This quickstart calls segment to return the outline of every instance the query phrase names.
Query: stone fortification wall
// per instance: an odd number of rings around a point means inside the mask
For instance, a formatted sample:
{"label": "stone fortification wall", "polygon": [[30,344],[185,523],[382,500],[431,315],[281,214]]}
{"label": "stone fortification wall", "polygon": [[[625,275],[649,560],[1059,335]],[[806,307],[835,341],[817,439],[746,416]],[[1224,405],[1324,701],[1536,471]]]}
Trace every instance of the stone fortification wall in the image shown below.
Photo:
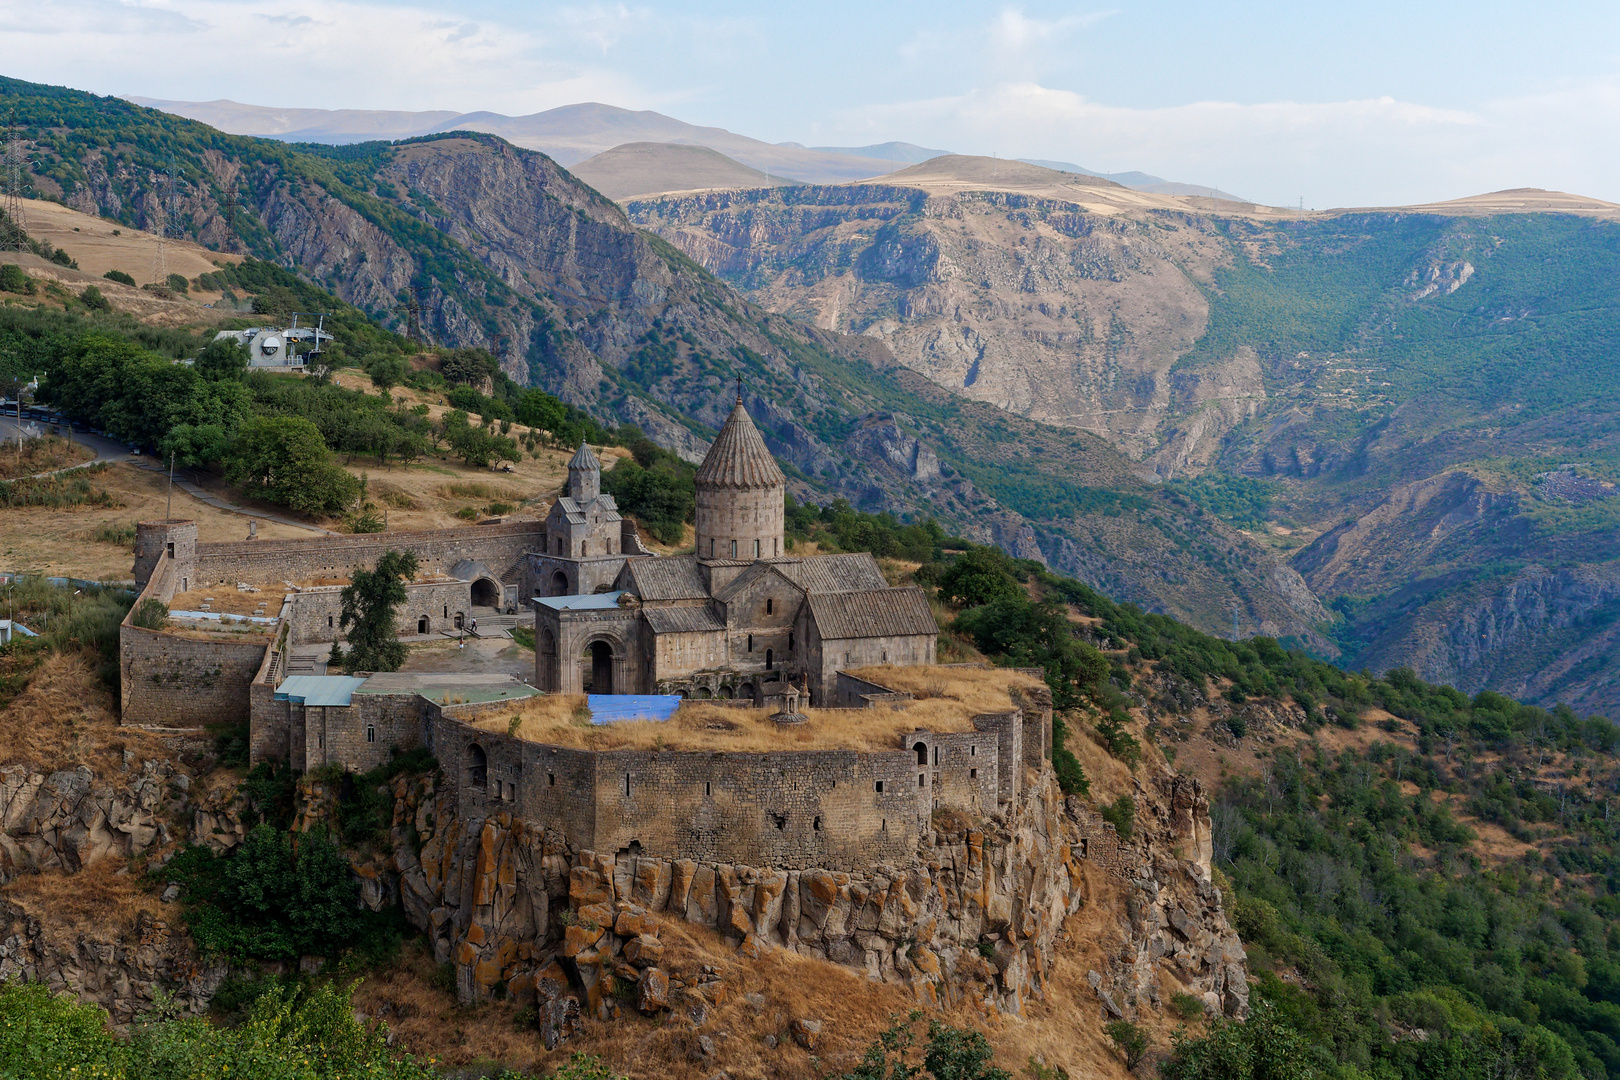
{"label": "stone fortification wall", "polygon": [[[975,733],[916,733],[892,751],[786,751],[766,753],[570,750],[470,726],[489,706],[441,706],[422,699],[426,743],[444,767],[446,789],[456,796],[461,817],[508,813],[528,821],[551,823],[576,846],[602,851],[636,850],[663,855],[790,868],[819,867],[848,870],[880,860],[906,857],[926,830],[934,810],[947,807],[982,814],[1016,801],[1025,767],[1024,732],[1051,727],[1051,697],[1038,689],[1027,694],[1022,708],[974,717]],[[359,715],[325,709],[327,746],[336,746],[332,714],[354,725]],[[343,745],[361,749],[351,728]]]}
{"label": "stone fortification wall", "polygon": [[187,635],[138,627],[131,621],[147,599],[171,600],[177,586],[175,562],[163,551],[155,561],[149,580],[120,626],[120,722],[167,727],[190,727],[247,721],[250,716],[250,686],[262,667],[269,641],[260,634],[233,635],[229,632]]}
{"label": "stone fortification wall", "polygon": [[444,572],[462,560],[482,562],[497,574],[504,574],[520,561],[526,549],[544,549],[544,524],[536,520],[440,530],[196,544],[195,564],[199,584],[234,583],[238,581],[270,582],[340,574],[371,566],[388,549],[415,552],[425,571]]}

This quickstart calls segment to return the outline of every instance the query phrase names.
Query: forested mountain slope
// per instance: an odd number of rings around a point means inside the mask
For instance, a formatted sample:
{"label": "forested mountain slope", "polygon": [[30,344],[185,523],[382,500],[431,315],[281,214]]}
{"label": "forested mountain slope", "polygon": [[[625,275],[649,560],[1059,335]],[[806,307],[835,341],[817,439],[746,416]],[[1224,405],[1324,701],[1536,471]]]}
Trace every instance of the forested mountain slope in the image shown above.
{"label": "forested mountain slope", "polygon": [[165,228],[218,249],[243,251],[295,270],[393,328],[446,345],[488,348],[514,379],[544,388],[606,421],[637,423],[665,445],[695,456],[729,407],[736,378],[771,448],[805,492],[843,493],[862,506],[938,516],[960,532],[1057,565],[1140,602],[1214,628],[1233,623],[1285,635],[1308,635],[1324,613],[1299,578],[1261,548],[1175,493],[1146,482],[1106,442],[958,401],[892,365],[882,345],[823,332],[757,308],[666,243],[633,227],[621,210],[538,153],[519,150],[490,135],[454,133],[397,144],[315,147],[226,135],[195,122],[75,91],[4,80],[0,100],[31,139],[32,183],[42,195],[137,226]]}

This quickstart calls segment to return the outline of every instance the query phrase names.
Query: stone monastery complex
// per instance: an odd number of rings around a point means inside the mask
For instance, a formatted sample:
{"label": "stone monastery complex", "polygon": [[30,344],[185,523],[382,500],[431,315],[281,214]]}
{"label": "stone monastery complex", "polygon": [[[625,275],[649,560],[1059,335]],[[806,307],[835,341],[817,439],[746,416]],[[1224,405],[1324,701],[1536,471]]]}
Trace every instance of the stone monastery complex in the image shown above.
{"label": "stone monastery complex", "polygon": [[[853,718],[906,708],[911,697],[862,676],[863,668],[934,665],[938,628],[921,589],[889,586],[870,554],[794,556],[784,546],[785,479],[739,400],[696,474],[696,545],[694,553],[661,557],[648,551],[602,487],[599,462],[586,445],[569,462],[567,487],[545,518],[435,531],[199,544],[195,522],[172,520],[138,525],[135,571],[140,596],[121,629],[123,722],[175,729],[249,720],[252,760],[363,771],[379,765],[396,749],[425,744],[435,755],[463,818],[502,813],[556,830],[579,849],[772,866],[853,869],[911,857],[935,809],[952,806],[983,815],[1011,805],[1051,753],[1051,709],[1046,691],[1032,680],[1010,690],[1007,709],[968,717],[947,731],[908,730],[884,750],[855,739],[849,748],[796,749],[806,732],[837,710]],[[478,617],[532,607],[536,647],[532,683],[506,675],[400,672],[350,676],[303,673],[296,662],[300,652],[337,639],[341,591],[349,576],[391,549],[414,552],[421,567],[397,616],[401,635],[437,635]],[[636,694],[714,703],[708,708],[762,710],[781,737],[780,750],[583,749],[520,737],[516,714],[549,696],[585,693],[594,710]],[[171,616],[156,629],[138,624],[149,599],[167,604]]]}

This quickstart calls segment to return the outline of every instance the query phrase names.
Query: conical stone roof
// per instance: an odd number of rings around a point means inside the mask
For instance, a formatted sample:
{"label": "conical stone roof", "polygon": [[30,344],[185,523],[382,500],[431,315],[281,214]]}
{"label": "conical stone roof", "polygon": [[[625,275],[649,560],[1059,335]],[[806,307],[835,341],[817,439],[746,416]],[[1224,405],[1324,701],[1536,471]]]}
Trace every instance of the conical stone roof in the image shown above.
{"label": "conical stone roof", "polygon": [[568,469],[577,469],[600,470],[599,462],[588,444],[582,441],[581,445],[568,463]]}
{"label": "conical stone roof", "polygon": [[745,408],[739,400],[711,446],[696,474],[697,486],[755,489],[785,486],[785,477],[765,445]]}

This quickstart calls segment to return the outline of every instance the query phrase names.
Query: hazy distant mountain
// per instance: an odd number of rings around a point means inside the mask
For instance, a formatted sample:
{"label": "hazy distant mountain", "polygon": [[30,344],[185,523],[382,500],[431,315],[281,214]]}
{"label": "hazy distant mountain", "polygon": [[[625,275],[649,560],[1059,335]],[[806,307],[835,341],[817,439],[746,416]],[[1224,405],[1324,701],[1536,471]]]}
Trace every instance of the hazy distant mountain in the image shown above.
{"label": "hazy distant mountain", "polygon": [[495,134],[516,145],[543,152],[568,168],[600,153],[631,142],[706,146],[748,167],[817,183],[838,183],[880,175],[905,164],[910,159],[886,159],[771,144],[717,128],[694,125],[651,111],[634,111],[597,103],[580,103],[516,118],[493,112],[377,112],[355,110],[277,109],[227,101],[191,102],[130,98],[133,102],[209,124],[226,132],[287,140],[339,144],[378,139],[398,139],[455,130],[469,130]]}
{"label": "hazy distant mountain", "polygon": [[1206,185],[1197,185],[1168,181],[1163,178],[1137,171],[1114,173],[1104,173],[1069,162],[1024,158],[1020,161],[1056,170],[1103,177],[1135,190],[1168,195],[1207,197],[1245,203],[1252,201]]}
{"label": "hazy distant mountain", "polygon": [[708,147],[663,143],[640,142],[618,146],[576,164],[569,169],[578,178],[610,198],[620,201],[645,195],[719,188],[732,189],[796,185],[802,181],[752,169]]}
{"label": "hazy distant mountain", "polygon": [[811,147],[816,151],[914,164],[936,157],[949,155],[951,151],[931,149],[904,142],[891,141],[859,147]]}

